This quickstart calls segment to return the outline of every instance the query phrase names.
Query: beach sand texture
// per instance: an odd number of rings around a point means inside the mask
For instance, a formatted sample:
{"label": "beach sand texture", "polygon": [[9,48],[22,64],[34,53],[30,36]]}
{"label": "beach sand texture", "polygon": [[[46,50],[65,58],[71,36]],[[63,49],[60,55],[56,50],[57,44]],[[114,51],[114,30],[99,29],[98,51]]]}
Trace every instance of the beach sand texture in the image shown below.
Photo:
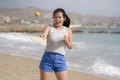
{"label": "beach sand texture", "polygon": [[[7,54],[0,53],[0,80],[40,80],[39,67],[38,69],[39,64],[39,60],[36,60],[28,58],[16,56],[11,55]],[[100,78],[90,75],[81,73],[73,71],[68,71],[68,80],[107,80],[105,79]],[[54,73],[52,73],[51,80],[57,80],[55,77]]]}

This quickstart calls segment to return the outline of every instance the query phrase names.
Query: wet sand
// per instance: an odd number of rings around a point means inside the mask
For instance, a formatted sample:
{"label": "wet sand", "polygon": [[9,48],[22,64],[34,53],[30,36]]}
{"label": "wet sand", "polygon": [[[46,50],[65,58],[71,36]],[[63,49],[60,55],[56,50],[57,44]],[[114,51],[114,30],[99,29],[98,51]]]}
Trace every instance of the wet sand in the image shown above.
{"label": "wet sand", "polygon": [[[28,58],[16,56],[11,55],[7,54],[0,53],[0,80],[40,80],[39,67],[38,69],[39,64],[39,60],[36,60]],[[79,72],[71,71],[69,69],[68,74],[68,80],[107,80],[102,78],[101,78],[86,74],[80,73]],[[57,80],[53,72],[52,74],[52,79],[50,80]]]}

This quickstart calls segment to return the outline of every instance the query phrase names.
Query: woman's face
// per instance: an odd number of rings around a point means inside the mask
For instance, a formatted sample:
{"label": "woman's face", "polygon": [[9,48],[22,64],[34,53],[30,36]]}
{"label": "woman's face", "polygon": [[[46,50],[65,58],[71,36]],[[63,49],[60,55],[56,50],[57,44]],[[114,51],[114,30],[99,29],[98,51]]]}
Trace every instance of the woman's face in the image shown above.
{"label": "woman's face", "polygon": [[56,15],[53,16],[53,20],[56,27],[58,27],[62,26],[64,21],[65,21],[65,17],[64,19],[63,14],[62,12],[58,12],[54,14]]}

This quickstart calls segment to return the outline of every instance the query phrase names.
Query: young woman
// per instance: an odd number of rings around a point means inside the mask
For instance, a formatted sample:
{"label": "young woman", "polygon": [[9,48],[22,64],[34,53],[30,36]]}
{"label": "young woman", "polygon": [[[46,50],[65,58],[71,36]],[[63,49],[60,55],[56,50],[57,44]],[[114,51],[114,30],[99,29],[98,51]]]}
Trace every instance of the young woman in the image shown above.
{"label": "young woman", "polygon": [[43,55],[42,59],[39,66],[40,70],[40,76],[41,80],[50,80],[50,76],[51,72],[53,72],[54,70],[57,80],[67,80],[67,69],[65,57],[65,49],[66,47],[70,49],[72,49],[72,31],[69,27],[70,23],[70,19],[69,18],[65,12],[64,9],[60,8],[56,9],[53,13],[53,24],[45,26],[45,27],[42,34],[39,36],[42,37],[44,39],[46,38],[47,39],[47,43],[44,54]]}

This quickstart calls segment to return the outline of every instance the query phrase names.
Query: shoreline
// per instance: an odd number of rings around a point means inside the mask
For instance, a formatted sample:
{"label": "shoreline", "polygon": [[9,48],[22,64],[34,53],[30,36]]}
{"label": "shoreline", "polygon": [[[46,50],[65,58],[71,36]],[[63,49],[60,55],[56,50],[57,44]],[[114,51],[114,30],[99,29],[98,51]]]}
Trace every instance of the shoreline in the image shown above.
{"label": "shoreline", "polygon": [[[43,28],[44,28],[43,25],[39,25],[39,27],[37,24],[36,28],[34,24],[34,26],[32,25],[33,26],[29,25],[19,25],[15,24],[17,25],[11,24],[12,25],[9,24],[7,25],[0,25],[0,32],[17,32],[22,33],[20,32],[33,33],[42,32]],[[116,29],[116,30],[120,29],[120,27],[114,27],[116,28],[112,27],[69,27],[71,28],[73,33],[103,33],[110,34],[108,33],[113,34],[111,33],[116,34],[120,34],[120,31],[114,31],[111,29]],[[93,29],[100,29],[96,31],[96,30]]]}
{"label": "shoreline", "polygon": [[[6,54],[0,52],[0,76],[1,79],[0,80],[40,80],[39,73],[39,67],[38,69],[39,64],[39,60],[37,60],[29,58],[17,56]],[[78,72],[70,70],[68,70],[68,80],[75,80],[73,79],[78,80],[106,80],[108,79],[101,78],[91,75]],[[58,80],[55,77],[55,76],[52,72],[52,80]]]}

